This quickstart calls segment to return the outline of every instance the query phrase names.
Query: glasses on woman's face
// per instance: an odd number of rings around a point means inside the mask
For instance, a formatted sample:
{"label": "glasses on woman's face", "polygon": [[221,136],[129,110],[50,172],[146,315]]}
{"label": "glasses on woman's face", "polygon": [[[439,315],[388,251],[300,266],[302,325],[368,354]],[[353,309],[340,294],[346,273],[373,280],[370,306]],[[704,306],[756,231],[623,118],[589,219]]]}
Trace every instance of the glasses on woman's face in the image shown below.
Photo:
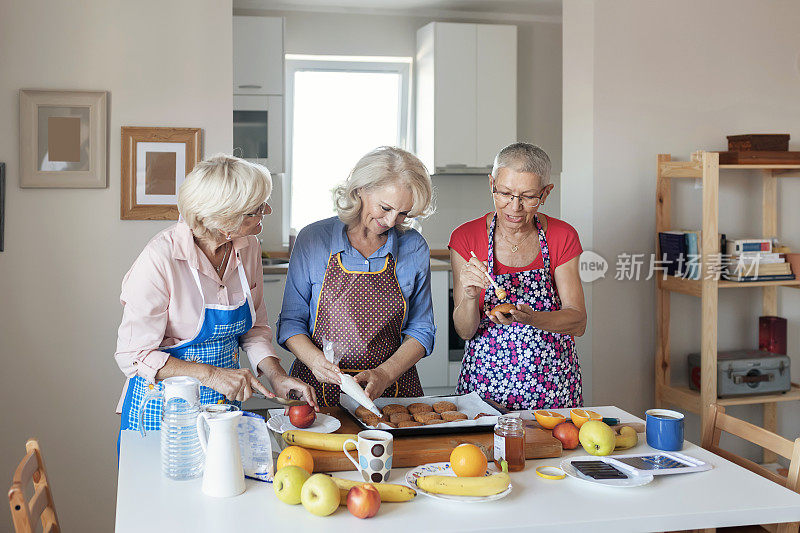
{"label": "glasses on woman's face", "polygon": [[524,194],[520,195],[515,195],[510,192],[504,191],[498,191],[496,187],[493,187],[492,192],[495,199],[502,208],[512,202],[514,198],[518,198],[521,204],[526,207],[533,208],[540,205],[544,191],[541,192],[538,196],[534,195],[528,195]]}
{"label": "glasses on woman's face", "polygon": [[246,217],[260,217],[262,218],[267,214],[268,204],[267,202],[264,202],[259,208],[256,212],[243,215]]}

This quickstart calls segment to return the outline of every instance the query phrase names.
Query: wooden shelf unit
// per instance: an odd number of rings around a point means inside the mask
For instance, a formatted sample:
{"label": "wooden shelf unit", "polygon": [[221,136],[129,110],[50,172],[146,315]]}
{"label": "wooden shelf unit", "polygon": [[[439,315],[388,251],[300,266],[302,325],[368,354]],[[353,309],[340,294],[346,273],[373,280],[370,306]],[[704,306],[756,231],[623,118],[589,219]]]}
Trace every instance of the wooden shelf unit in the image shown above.
{"label": "wooden shelf unit", "polygon": [[[714,403],[722,405],[763,404],[765,429],[777,432],[777,402],[800,400],[800,385],[793,383],[790,391],[784,394],[771,394],[731,398],[717,398],[718,290],[730,288],[759,288],[762,292],[762,315],[777,315],[777,289],[782,286],[800,288],[800,280],[748,282],[735,282],[717,279],[712,273],[712,259],[719,256],[719,238],[703,238],[701,245],[701,280],[692,280],[668,276],[664,279],[657,275],[657,336],[655,362],[657,407],[671,404],[688,411],[700,414],[703,432],[707,423],[704,406]],[[690,161],[672,161],[670,154],[659,154],[657,168],[656,229],[656,250],[659,250],[658,233],[672,230],[671,217],[671,179],[676,178],[702,179],[702,236],[718,236],[720,169],[762,170],[762,237],[771,238],[777,236],[777,178],[800,177],[800,165],[719,165],[719,153],[700,151],[693,153]],[[695,296],[701,299],[701,384],[699,393],[684,385],[673,385],[671,380],[670,331],[670,298],[672,291]],[[776,458],[772,452],[764,451],[764,463],[774,462]]]}

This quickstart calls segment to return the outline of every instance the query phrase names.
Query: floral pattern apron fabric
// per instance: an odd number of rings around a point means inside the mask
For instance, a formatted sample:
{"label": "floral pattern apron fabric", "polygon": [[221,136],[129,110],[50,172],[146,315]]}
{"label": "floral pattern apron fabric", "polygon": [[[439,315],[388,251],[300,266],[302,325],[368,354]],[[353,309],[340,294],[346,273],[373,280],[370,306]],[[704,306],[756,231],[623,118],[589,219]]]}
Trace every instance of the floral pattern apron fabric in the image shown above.
{"label": "floral pattern apron fabric", "polygon": [[[571,335],[548,332],[531,326],[514,323],[509,325],[495,324],[483,315],[475,336],[467,341],[456,391],[460,395],[476,390],[481,397],[493,400],[512,410],[575,407],[582,405],[582,380],[574,340]],[[535,219],[543,262],[543,268],[513,273],[495,275],[493,246],[496,214],[491,223],[488,238],[488,269],[497,283],[507,291],[509,301],[514,304],[525,303],[535,311],[555,311],[561,309],[561,302],[555,290],[550,271],[550,257],[544,231],[536,214]],[[501,302],[492,290],[486,290],[484,300],[484,314]]]}
{"label": "floral pattern apron fabric", "polygon": [[[206,305],[203,297],[204,312],[202,316],[197,335],[192,339],[175,346],[159,349],[172,356],[187,361],[207,364],[226,369],[240,369],[238,353],[239,337],[248,331],[253,325],[255,314],[250,288],[241,262],[238,266],[238,272],[245,296],[244,301],[234,305]],[[139,429],[139,410],[144,396],[150,391],[156,388],[163,390],[163,384],[159,382],[155,384],[149,383],[142,377],[136,376],[129,380],[121,415],[121,429]],[[144,426],[146,430],[159,430],[163,400],[159,398],[150,401],[145,407]],[[241,402],[227,400],[224,395],[208,387],[200,386],[200,404],[214,404],[227,403],[240,406]],[[196,269],[191,270],[202,296],[199,274]]]}
{"label": "floral pattern apron fabric", "polygon": [[[338,352],[344,354],[339,364],[342,371],[354,375],[364,370],[375,368],[393,355],[402,342],[402,327],[406,312],[406,303],[396,277],[394,259],[389,253],[383,270],[375,272],[360,272],[348,271],[342,266],[339,254],[331,254],[324,277],[311,340],[321,350],[325,339],[335,342]],[[305,364],[296,358],[289,374],[313,386],[322,405],[339,406],[340,386],[320,383]],[[422,389],[416,368],[414,365],[384,391],[383,397],[414,397],[422,395]]]}

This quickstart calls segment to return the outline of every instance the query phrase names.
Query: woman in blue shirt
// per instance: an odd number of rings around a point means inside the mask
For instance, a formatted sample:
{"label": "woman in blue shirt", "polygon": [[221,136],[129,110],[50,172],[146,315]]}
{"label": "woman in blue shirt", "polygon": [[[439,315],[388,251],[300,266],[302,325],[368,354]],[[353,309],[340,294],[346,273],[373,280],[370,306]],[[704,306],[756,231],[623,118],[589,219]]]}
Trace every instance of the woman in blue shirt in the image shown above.
{"label": "woman in blue shirt", "polygon": [[[422,390],[415,364],[433,350],[434,330],[430,284],[430,255],[428,245],[420,233],[409,227],[412,218],[432,214],[432,184],[426,168],[413,154],[397,148],[381,146],[362,157],[352,170],[348,179],[333,192],[338,216],[316,222],[299,231],[291,257],[281,312],[278,321],[278,342],[297,356],[290,374],[314,386],[320,405],[339,405],[340,372],[352,373],[370,398],[385,396],[422,396]],[[334,341],[337,353],[344,355],[338,366],[326,360],[321,349],[325,340]]]}

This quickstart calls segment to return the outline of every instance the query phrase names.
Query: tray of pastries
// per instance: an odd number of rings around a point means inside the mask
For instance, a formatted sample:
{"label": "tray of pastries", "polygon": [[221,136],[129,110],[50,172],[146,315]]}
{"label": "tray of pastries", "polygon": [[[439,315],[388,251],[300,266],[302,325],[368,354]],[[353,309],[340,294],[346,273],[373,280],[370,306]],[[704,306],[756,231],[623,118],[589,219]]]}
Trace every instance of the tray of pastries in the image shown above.
{"label": "tray of pastries", "polygon": [[380,429],[385,430],[397,436],[428,435],[479,432],[491,431],[496,423],[500,412],[480,398],[477,393],[473,392],[465,395],[378,398],[373,401],[382,413],[380,417],[358,404],[355,400],[343,394],[339,397],[341,406],[363,429]]}

